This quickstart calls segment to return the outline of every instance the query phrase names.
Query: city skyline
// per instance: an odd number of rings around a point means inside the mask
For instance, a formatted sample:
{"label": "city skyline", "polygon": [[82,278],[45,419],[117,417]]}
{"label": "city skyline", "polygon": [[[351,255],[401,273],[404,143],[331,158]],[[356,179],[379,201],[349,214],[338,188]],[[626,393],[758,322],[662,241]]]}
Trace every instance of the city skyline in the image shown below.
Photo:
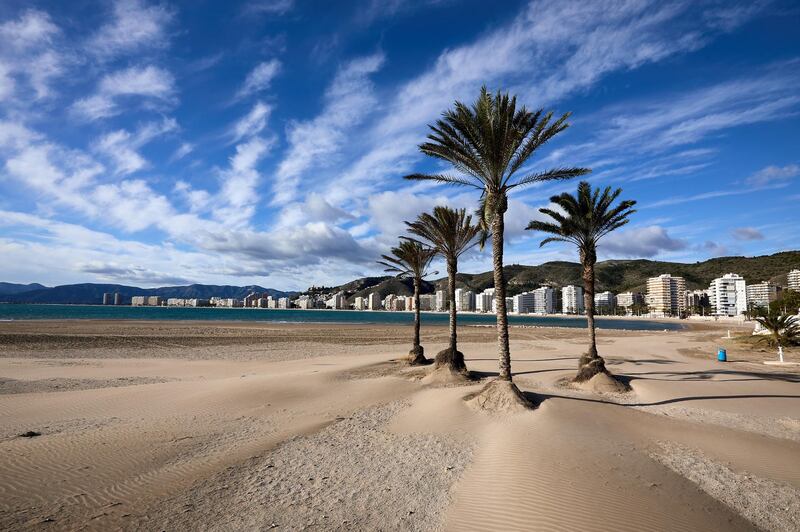
{"label": "city skyline", "polygon": [[[0,280],[54,285],[88,281],[152,286],[197,283],[268,286],[297,291],[316,283],[334,285],[382,271],[374,261],[396,243],[406,221],[439,203],[474,210],[478,197],[474,193],[402,181],[402,174],[443,169],[417,153],[428,127],[456,99],[472,102],[481,85],[514,93],[527,106],[573,112],[572,127],[535,159],[532,168],[578,164],[592,168],[591,185],[622,186],[623,196],[640,202],[630,224],[600,245],[601,258],[643,258],[687,262],[725,255],[759,255],[800,248],[800,238],[789,222],[796,219],[800,165],[792,139],[800,137],[800,42],[794,30],[800,14],[792,3],[577,3],[514,2],[493,13],[480,2],[352,2],[346,9],[285,0],[232,4],[201,15],[189,3],[123,1],[74,5],[43,2],[6,2],[0,9],[0,247]],[[512,197],[507,218],[506,264],[578,259],[570,247],[537,248],[542,236],[523,231],[552,194],[576,189],[577,180],[534,187]],[[461,271],[489,271],[491,254],[474,250],[461,259]],[[566,11],[572,28],[554,22]]]}

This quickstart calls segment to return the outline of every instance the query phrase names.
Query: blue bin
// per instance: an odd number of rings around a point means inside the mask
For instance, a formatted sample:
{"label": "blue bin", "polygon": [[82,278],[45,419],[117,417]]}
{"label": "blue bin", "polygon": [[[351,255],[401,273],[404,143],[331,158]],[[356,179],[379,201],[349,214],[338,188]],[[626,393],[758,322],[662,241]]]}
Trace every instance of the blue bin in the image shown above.
{"label": "blue bin", "polygon": [[722,362],[726,362],[727,360],[727,356],[726,349],[720,348],[718,351],[718,358],[717,356],[718,361]]}

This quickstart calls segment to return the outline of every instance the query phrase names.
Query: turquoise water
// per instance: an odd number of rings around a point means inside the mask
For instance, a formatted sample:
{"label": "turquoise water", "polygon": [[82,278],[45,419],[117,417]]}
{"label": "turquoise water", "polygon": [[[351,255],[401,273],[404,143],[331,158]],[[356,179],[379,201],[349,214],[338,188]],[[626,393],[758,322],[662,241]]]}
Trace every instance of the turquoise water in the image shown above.
{"label": "turquoise water", "polygon": [[[232,321],[257,321],[295,323],[344,323],[367,324],[409,324],[413,322],[413,314],[409,312],[363,311],[247,309],[155,307],[64,305],[0,304],[0,320],[61,319],[169,320]],[[678,323],[663,323],[640,320],[610,319],[596,318],[598,328],[638,330],[678,330],[684,327]],[[554,316],[509,316],[509,323],[516,325],[535,325],[539,326],[585,328],[586,318],[570,318]],[[494,315],[459,314],[459,324],[494,324],[496,319]],[[429,324],[445,324],[449,321],[446,313],[422,312],[422,322]]]}

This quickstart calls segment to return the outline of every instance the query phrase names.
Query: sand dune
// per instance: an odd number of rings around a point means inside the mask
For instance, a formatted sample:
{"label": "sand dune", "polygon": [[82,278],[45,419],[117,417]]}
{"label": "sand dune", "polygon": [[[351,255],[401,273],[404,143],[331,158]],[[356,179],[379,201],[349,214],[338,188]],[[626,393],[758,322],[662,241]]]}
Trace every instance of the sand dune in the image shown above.
{"label": "sand dune", "polygon": [[[405,354],[407,327],[309,326],[305,340],[297,329],[217,324],[207,330],[196,324],[161,324],[149,339],[146,326],[126,323],[50,324],[0,324],[3,350],[0,360],[0,523],[1,529],[193,529],[470,530],[715,530],[800,529],[800,374],[743,362],[719,364],[712,357],[719,335],[700,330],[668,333],[600,332],[600,347],[612,370],[629,381],[633,391],[625,396],[596,394],[564,385],[563,380],[574,372],[584,334],[575,330],[513,329],[512,336],[515,382],[539,408],[522,414],[494,416],[469,408],[463,399],[484,385],[430,387],[420,378],[425,369],[404,370],[386,360]],[[497,370],[492,330],[466,328],[461,346],[470,369],[488,378]],[[445,347],[446,330],[430,329],[424,339],[428,353]],[[121,346],[112,338],[127,331],[140,336],[137,346]],[[745,488],[753,493],[745,497],[729,496]],[[18,437],[29,430],[41,436]]]}

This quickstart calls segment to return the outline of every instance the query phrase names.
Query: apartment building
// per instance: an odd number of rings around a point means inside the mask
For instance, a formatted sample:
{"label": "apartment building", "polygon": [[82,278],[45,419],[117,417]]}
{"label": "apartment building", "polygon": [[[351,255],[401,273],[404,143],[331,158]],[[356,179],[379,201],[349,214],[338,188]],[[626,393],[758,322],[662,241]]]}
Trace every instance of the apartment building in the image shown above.
{"label": "apartment building", "polygon": [[788,289],[796,291],[800,291],[800,269],[794,269],[789,272],[787,276],[788,277],[788,281],[787,285]]}
{"label": "apartment building", "polygon": [[733,273],[728,273],[712,281],[709,289],[710,293],[710,302],[714,315],[721,316],[738,316],[747,312],[747,298],[746,283],[743,277]]}
{"label": "apartment building", "polygon": [[764,282],[747,285],[745,289],[746,293],[747,306],[752,308],[753,307],[763,308],[768,307],[771,302],[777,299],[781,288],[775,284],[765,280]]}
{"label": "apartment building", "polygon": [[565,314],[582,314],[584,311],[584,292],[582,287],[571,285],[561,288],[562,300],[562,312]]}
{"label": "apartment building", "polygon": [[681,277],[673,276],[669,274],[663,274],[657,277],[649,278],[647,284],[647,294],[646,301],[651,313],[657,316],[680,316],[685,312],[686,306],[686,288],[685,279]]}

